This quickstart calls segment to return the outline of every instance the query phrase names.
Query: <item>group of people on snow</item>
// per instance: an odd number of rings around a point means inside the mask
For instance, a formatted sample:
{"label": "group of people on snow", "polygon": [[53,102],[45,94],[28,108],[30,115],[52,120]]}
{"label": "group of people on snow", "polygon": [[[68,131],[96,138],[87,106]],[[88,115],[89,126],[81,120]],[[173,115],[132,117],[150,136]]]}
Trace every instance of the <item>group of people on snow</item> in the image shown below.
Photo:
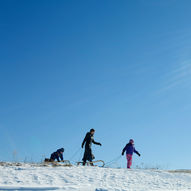
{"label": "group of people on snow", "polygon": [[[93,129],[91,129],[90,132],[87,133],[82,143],[81,147],[82,147],[83,149],[85,144],[85,148],[84,155],[82,160],[83,162],[84,167],[86,163],[88,160],[93,167],[93,163],[91,163],[95,158],[92,152],[91,146],[92,148],[92,143],[97,145],[102,146],[102,144],[98,142],[97,143],[94,139],[95,130]],[[127,167],[127,168],[131,168],[132,163],[132,159],[133,153],[135,153],[139,156],[141,156],[139,152],[135,149],[134,144],[134,140],[132,139],[130,139],[129,143],[124,147],[122,151],[122,154],[123,156],[126,151]],[[56,160],[59,162],[64,160],[63,159],[64,148],[60,148],[62,149],[59,149],[55,152],[51,154],[49,161],[52,162]]]}

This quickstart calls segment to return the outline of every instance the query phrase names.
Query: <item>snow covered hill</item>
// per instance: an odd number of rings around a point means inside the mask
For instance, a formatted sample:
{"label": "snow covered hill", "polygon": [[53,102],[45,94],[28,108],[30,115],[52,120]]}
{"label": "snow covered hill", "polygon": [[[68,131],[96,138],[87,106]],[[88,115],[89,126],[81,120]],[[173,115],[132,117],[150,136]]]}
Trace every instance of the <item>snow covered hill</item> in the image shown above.
{"label": "snow covered hill", "polygon": [[107,168],[91,167],[40,167],[28,165],[24,165],[20,166],[0,166],[0,190],[56,190],[79,191],[160,191],[186,191],[191,190],[191,173],[170,172],[158,170],[138,170],[116,169]]}

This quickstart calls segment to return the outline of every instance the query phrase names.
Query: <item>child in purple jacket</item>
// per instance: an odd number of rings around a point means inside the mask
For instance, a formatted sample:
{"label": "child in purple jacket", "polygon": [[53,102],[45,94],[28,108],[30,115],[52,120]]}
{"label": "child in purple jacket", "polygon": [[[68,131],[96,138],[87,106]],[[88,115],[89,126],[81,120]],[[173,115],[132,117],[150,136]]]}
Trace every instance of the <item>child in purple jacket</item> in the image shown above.
{"label": "child in purple jacket", "polygon": [[125,150],[126,152],[127,164],[127,168],[131,168],[132,163],[132,159],[133,153],[136,153],[139,157],[140,155],[141,154],[137,151],[136,150],[134,146],[134,140],[132,139],[130,139],[129,143],[125,146],[122,152],[122,155],[124,155]]}

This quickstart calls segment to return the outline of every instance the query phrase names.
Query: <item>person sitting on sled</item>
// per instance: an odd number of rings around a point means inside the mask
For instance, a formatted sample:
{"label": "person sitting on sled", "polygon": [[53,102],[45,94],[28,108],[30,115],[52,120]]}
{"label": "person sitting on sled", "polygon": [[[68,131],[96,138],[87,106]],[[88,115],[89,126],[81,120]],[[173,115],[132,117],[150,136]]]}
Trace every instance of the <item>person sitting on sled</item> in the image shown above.
{"label": "person sitting on sled", "polygon": [[124,155],[125,150],[126,152],[127,164],[127,168],[131,168],[132,163],[132,159],[133,153],[135,153],[139,156],[141,156],[139,152],[137,151],[136,150],[134,146],[134,140],[132,139],[130,139],[129,143],[125,146],[122,152],[122,155]]}
{"label": "person sitting on sled", "polygon": [[[95,142],[94,140],[94,136],[95,130],[93,129],[91,129],[90,132],[87,133],[82,143],[82,147],[83,149],[85,143],[85,150],[84,155],[82,161],[83,159],[83,166],[85,166],[87,159],[89,162],[93,162],[91,161],[95,158],[93,154],[92,153],[92,148],[91,150],[92,143],[97,144],[95,145],[100,145],[101,147],[101,143]],[[92,166],[94,165],[92,164],[91,164]]]}
{"label": "person sitting on sled", "polygon": [[50,161],[51,162],[55,161],[56,159],[59,163],[61,158],[61,161],[63,161],[63,158],[64,148],[60,148],[62,149],[59,149],[55,152],[51,154]]}

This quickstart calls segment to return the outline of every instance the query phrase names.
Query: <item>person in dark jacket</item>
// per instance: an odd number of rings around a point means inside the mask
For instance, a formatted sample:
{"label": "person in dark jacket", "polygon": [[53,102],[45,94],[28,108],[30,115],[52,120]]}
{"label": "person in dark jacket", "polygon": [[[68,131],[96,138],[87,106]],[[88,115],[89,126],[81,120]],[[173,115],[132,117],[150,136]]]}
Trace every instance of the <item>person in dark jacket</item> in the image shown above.
{"label": "person in dark jacket", "polygon": [[63,158],[64,148],[60,148],[62,149],[59,149],[55,152],[51,154],[50,161],[51,162],[55,161],[56,159],[59,163],[61,158],[61,161],[63,161]]}
{"label": "person in dark jacket", "polygon": [[131,168],[132,163],[132,159],[133,153],[136,153],[139,157],[140,155],[140,153],[135,149],[134,144],[134,140],[132,139],[130,139],[129,143],[125,146],[122,152],[122,155],[124,155],[125,150],[126,152],[127,164],[127,168]]}
{"label": "person in dark jacket", "polygon": [[82,143],[82,147],[83,149],[85,143],[85,150],[84,155],[82,161],[83,159],[83,165],[85,165],[87,160],[90,162],[93,162],[91,161],[95,158],[92,153],[92,148],[91,150],[92,143],[98,145],[102,146],[101,145],[101,143],[99,143],[95,141],[94,142],[94,138],[95,130],[93,129],[91,129],[90,132],[87,133]]}

